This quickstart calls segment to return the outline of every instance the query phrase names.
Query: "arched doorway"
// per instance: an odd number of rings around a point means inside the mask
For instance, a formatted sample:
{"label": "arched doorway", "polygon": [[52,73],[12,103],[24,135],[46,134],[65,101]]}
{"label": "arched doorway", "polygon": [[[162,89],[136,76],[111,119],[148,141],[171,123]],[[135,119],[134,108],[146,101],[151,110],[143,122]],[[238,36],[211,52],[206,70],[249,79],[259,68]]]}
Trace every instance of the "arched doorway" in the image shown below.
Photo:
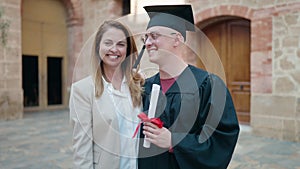
{"label": "arched doorway", "polygon": [[67,90],[66,83],[68,59],[67,54],[67,26],[66,22],[67,18],[67,12],[62,1],[60,0],[45,0],[41,1],[31,0],[23,0],[22,3],[22,84],[24,92],[24,111],[37,110],[41,110],[63,108],[67,106]]}
{"label": "arched doorway", "polygon": [[[250,73],[250,21],[239,17],[225,16],[210,19],[197,24],[197,25],[206,35],[210,40],[218,53],[223,64],[224,69],[226,76],[226,83],[230,92],[231,93],[240,123],[249,124],[250,120],[250,96],[251,92]],[[202,65],[199,60],[198,65]]]}

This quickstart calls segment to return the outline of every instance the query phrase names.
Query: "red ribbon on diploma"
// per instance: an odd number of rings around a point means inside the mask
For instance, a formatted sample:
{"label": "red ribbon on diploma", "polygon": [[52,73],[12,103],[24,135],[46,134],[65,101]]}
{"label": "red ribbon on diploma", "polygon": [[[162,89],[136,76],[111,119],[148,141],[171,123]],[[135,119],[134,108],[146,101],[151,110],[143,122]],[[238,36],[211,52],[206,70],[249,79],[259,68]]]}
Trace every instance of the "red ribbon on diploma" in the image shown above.
{"label": "red ribbon on diploma", "polygon": [[149,119],[147,115],[143,112],[137,115],[141,120],[141,122],[139,124],[136,128],[136,129],[132,138],[134,138],[136,135],[140,127],[143,122],[150,122],[156,125],[160,128],[164,127],[163,126],[163,122],[158,118],[151,118]]}

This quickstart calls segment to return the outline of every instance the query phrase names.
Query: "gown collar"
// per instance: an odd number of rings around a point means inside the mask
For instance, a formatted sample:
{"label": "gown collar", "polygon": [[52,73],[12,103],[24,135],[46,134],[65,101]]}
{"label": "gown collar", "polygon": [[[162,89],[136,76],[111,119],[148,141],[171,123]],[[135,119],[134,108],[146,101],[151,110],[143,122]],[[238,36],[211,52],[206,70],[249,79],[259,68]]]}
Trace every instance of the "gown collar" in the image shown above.
{"label": "gown collar", "polygon": [[[197,88],[198,88],[197,81],[194,76],[192,66],[190,65],[188,65],[178,77],[176,81],[173,84],[167,91],[165,94],[167,95],[169,93],[194,93]],[[161,74],[157,73],[151,82],[151,84],[156,84],[161,85],[160,80],[160,75]],[[186,87],[187,86],[189,87]]]}

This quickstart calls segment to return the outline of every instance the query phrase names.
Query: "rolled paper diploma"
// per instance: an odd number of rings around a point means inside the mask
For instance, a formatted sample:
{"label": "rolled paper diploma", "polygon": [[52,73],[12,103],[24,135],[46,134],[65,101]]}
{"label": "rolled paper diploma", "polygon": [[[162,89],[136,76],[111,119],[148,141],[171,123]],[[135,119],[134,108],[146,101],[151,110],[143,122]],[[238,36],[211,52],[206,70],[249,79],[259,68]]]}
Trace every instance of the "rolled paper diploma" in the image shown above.
{"label": "rolled paper diploma", "polygon": [[[152,87],[150,102],[148,113],[148,117],[149,119],[154,117],[155,115],[155,113],[157,105],[158,98],[160,90],[160,86],[156,84],[153,84]],[[150,142],[144,139],[143,147],[144,146],[146,148],[150,148]],[[145,137],[146,139],[146,136]]]}

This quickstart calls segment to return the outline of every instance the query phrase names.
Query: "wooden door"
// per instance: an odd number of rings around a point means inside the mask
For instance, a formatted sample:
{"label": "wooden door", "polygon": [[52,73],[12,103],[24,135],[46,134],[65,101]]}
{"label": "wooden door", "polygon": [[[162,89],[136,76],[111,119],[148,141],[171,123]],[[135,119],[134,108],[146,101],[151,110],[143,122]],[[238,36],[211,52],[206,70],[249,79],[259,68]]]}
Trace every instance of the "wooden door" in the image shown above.
{"label": "wooden door", "polygon": [[248,20],[240,19],[233,19],[229,20],[218,22],[205,27],[202,30],[207,36],[210,40],[218,53],[223,64],[226,76],[226,82],[229,90],[232,96],[233,100],[237,113],[240,123],[244,123],[248,124],[250,121],[250,81],[250,24]]}

